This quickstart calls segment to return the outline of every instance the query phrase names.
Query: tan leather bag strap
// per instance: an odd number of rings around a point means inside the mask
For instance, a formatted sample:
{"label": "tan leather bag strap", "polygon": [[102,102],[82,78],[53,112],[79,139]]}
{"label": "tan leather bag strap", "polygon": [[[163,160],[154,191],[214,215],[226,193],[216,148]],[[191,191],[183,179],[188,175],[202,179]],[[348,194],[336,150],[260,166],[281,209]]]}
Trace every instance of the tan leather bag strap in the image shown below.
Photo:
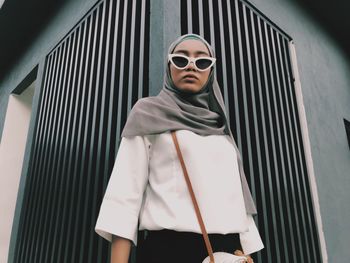
{"label": "tan leather bag strap", "polygon": [[191,183],[190,179],[188,175],[187,171],[182,155],[178,142],[177,137],[175,131],[171,131],[171,134],[176,148],[177,154],[181,164],[183,171],[184,176],[190,193],[195,210],[197,217],[202,233],[205,243],[210,259],[210,263],[214,263],[214,259],[212,247],[205,227],[199,208]]}

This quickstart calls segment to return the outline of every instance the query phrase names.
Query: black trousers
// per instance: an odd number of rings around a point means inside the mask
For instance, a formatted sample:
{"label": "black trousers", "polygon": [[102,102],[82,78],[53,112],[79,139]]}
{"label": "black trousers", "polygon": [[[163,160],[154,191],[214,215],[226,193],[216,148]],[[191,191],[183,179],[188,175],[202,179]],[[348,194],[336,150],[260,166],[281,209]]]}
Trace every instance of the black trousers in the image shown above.
{"label": "black trousers", "polygon": [[[136,250],[136,263],[201,263],[208,255],[202,234],[190,232],[181,232],[165,229],[162,230],[154,231],[147,230],[147,234],[143,231],[138,231],[138,242]],[[219,251],[232,253],[237,249],[241,249],[239,238],[239,234],[235,233],[236,234],[208,234],[214,253]]]}

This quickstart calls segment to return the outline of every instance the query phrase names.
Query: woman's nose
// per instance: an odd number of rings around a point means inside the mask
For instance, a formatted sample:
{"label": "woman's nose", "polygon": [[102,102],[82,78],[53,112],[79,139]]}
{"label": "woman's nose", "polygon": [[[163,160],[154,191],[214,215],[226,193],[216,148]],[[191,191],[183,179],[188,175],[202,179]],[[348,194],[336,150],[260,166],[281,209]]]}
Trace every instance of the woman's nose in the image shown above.
{"label": "woman's nose", "polygon": [[191,61],[187,67],[187,69],[197,70],[196,69],[193,61]]}

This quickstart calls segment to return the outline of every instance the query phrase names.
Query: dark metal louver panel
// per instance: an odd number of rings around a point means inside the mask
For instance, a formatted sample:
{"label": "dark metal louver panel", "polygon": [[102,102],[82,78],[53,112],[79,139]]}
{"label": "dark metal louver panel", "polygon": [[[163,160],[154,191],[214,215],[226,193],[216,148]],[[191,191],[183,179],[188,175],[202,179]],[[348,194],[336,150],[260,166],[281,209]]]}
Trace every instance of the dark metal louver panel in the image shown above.
{"label": "dark metal louver panel", "polygon": [[244,166],[252,192],[258,207],[257,223],[266,248],[256,255],[255,262],[265,263],[270,262],[322,262],[318,235],[310,190],[295,96],[289,49],[290,38],[250,4],[240,0],[181,0],[181,34],[192,32],[204,36],[215,48],[218,59],[217,76],[220,83],[230,117],[231,125],[244,160]]}
{"label": "dark metal louver panel", "polygon": [[109,260],[108,243],[94,233],[94,228],[99,208],[113,165],[115,156],[119,143],[120,134],[126,120],[128,112],[137,99],[148,95],[148,67],[149,23],[149,0],[106,0],[98,3],[47,56],[42,90],[31,158],[21,215],[15,254],[15,262],[37,263],[42,262],[105,262]]}

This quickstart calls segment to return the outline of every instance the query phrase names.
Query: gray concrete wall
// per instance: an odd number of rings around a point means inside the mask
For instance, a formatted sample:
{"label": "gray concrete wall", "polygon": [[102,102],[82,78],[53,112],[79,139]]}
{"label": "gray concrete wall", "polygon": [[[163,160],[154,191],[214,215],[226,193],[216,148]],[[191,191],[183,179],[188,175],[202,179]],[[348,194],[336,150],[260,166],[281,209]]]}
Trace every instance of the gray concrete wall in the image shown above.
{"label": "gray concrete wall", "polygon": [[17,61],[11,71],[0,83],[0,140],[1,140],[3,128],[9,96],[12,91],[49,52],[70,30],[95,3],[99,1],[96,0],[73,0],[75,1],[70,1],[59,10],[28,49],[19,61]]}
{"label": "gray concrete wall", "polygon": [[151,4],[150,33],[151,36],[150,41],[150,57],[149,80],[149,96],[155,96],[160,92],[163,82],[163,72],[165,72],[165,67],[168,48],[173,41],[181,34],[180,26],[180,1],[168,0],[151,0]]}
{"label": "gray concrete wall", "polygon": [[343,121],[343,117],[350,121],[350,64],[343,52],[312,19],[296,6],[285,0],[251,0],[253,4],[294,39],[302,91],[309,135],[320,208],[329,262],[336,263],[344,263],[349,262],[350,254],[349,246],[350,242],[350,153]]}
{"label": "gray concrete wall", "polygon": [[33,96],[35,88],[35,81],[19,95],[10,95],[8,111],[5,122],[3,134],[4,138],[3,142],[0,146],[0,172],[1,170],[0,182],[0,262],[7,262],[8,258],[8,253],[11,237],[11,232],[13,224],[19,184],[20,181],[26,143],[31,113]]}

